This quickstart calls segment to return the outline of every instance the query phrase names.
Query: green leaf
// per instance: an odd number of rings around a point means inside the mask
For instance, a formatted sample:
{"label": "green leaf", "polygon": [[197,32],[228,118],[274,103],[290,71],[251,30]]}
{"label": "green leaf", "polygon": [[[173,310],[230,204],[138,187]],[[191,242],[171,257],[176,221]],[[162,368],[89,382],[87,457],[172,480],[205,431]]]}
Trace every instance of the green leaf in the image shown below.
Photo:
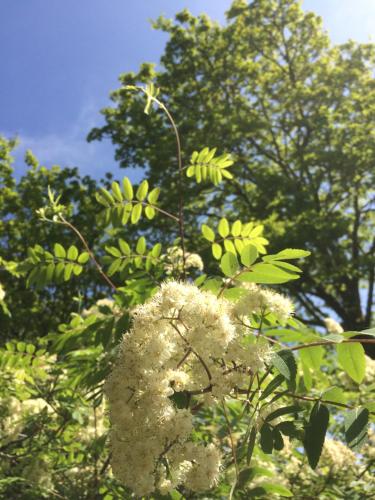
{"label": "green leaf", "polygon": [[369,422],[369,412],[367,408],[357,408],[346,413],[344,425],[346,442],[351,449],[358,451],[367,439],[368,426]]}
{"label": "green leaf", "polygon": [[236,256],[231,252],[226,252],[221,259],[220,267],[225,276],[231,277],[234,276],[237,271],[239,267],[239,264]]}
{"label": "green leaf", "polygon": [[318,401],[314,405],[310,414],[309,422],[305,430],[305,436],[303,442],[311,469],[315,469],[318,464],[320,458],[324,443],[329,421],[329,411],[327,407]]}
{"label": "green leaf", "polygon": [[267,261],[272,260],[290,260],[302,258],[309,256],[311,252],[305,250],[288,248],[277,253],[278,254],[271,255],[267,255],[265,259],[267,259]]}
{"label": "green leaf", "polygon": [[246,272],[241,274],[238,278],[242,281],[265,284],[279,284],[287,282],[299,278],[299,274],[290,272],[279,268],[271,264],[265,263],[259,263],[252,266],[251,271]]}
{"label": "green leaf", "polygon": [[224,247],[227,252],[230,252],[234,254],[235,255],[237,254],[235,245],[234,244],[232,240],[227,239],[225,240],[224,241]]}
{"label": "green leaf", "polygon": [[116,273],[119,269],[122,263],[122,259],[120,258],[118,258],[114,260],[109,267],[107,272],[108,276],[111,276]]}
{"label": "green leaf", "polygon": [[160,188],[158,187],[157,187],[150,191],[150,192],[148,196],[148,202],[153,205],[154,205],[157,203],[160,192]]}
{"label": "green leaf", "polygon": [[249,267],[255,262],[258,257],[258,252],[257,248],[253,245],[249,244],[245,246],[241,252],[241,261],[244,266]]}
{"label": "green leaf", "polygon": [[247,452],[246,461],[248,466],[250,464],[254,449],[256,438],[256,434],[257,434],[255,425],[251,429],[249,436]]}
{"label": "green leaf", "polygon": [[64,248],[60,243],[56,243],[54,246],[54,253],[57,258],[65,258],[66,256],[66,252]]}
{"label": "green leaf", "polygon": [[222,249],[221,245],[217,243],[213,243],[212,246],[212,253],[215,259],[219,260],[221,258],[222,254]]}
{"label": "green leaf", "polygon": [[26,347],[26,352],[30,354],[33,354],[35,352],[36,348],[34,345],[30,344],[29,343]]}
{"label": "green leaf", "polygon": [[321,368],[323,357],[325,352],[322,346],[312,346],[304,349],[301,349],[299,354],[303,362],[310,368],[314,370],[320,370]]}
{"label": "green leaf", "polygon": [[114,197],[118,202],[122,202],[123,200],[123,196],[121,191],[120,186],[117,182],[114,181],[112,184],[112,192]]}
{"label": "green leaf", "polygon": [[143,255],[145,253],[146,249],[146,240],[144,236],[141,236],[138,240],[136,247],[136,251],[139,255]]}
{"label": "green leaf", "polygon": [[205,274],[200,275],[198,278],[197,277],[194,281],[194,284],[198,287],[199,287],[203,284],[207,277],[207,275]]}
{"label": "green leaf", "polygon": [[141,203],[137,203],[134,207],[131,214],[131,222],[132,224],[136,224],[139,220],[141,216],[142,212],[142,205]]}
{"label": "green leaf", "polygon": [[67,252],[67,258],[70,260],[75,261],[77,258],[79,253],[77,248],[73,245],[71,246],[70,246]]}
{"label": "green leaf", "polygon": [[[361,334],[363,334],[375,337],[375,328],[372,328],[364,330],[360,332],[359,332]],[[357,333],[356,331],[356,334],[358,334],[358,331]]]}
{"label": "green leaf", "polygon": [[274,428],[276,428],[282,432],[285,436],[292,437],[297,437],[298,433],[298,432],[293,421],[283,421],[285,422],[281,422]]}
{"label": "green leaf", "polygon": [[139,186],[136,193],[136,198],[140,201],[142,202],[146,197],[147,196],[149,185],[148,187],[148,182],[147,180],[143,180]]}
{"label": "green leaf", "polygon": [[203,236],[205,237],[205,239],[211,242],[213,242],[215,239],[215,234],[213,230],[208,226],[205,224],[203,224],[201,228]]}
{"label": "green leaf", "polygon": [[255,228],[250,231],[249,236],[251,238],[255,238],[262,234],[264,227],[264,225],[259,225],[255,227]]}
{"label": "green leaf", "polygon": [[240,236],[242,228],[242,224],[240,220],[236,220],[232,225],[232,229],[231,232],[234,237]]}
{"label": "green leaf", "polygon": [[113,246],[106,246],[105,248],[106,252],[115,257],[121,257],[122,255],[121,251],[117,248]]}
{"label": "green leaf", "polygon": [[77,264],[75,264],[73,268],[73,274],[77,276],[80,275],[83,269],[81,265]]}
{"label": "green leaf", "polygon": [[267,454],[271,454],[273,450],[273,445],[274,441],[272,429],[269,424],[265,423],[262,427],[260,431],[260,445],[261,447],[263,452]]}
{"label": "green leaf", "polygon": [[105,199],[110,206],[112,206],[115,202],[115,201],[111,194],[104,188],[100,188],[100,193],[101,197]]}
{"label": "green leaf", "polygon": [[245,485],[255,477],[255,471],[251,468],[246,468],[242,470],[239,473],[237,485],[238,489],[243,489]]}
{"label": "green leaf", "polygon": [[51,282],[53,278],[54,270],[55,272],[55,267],[56,267],[54,263],[52,261],[46,268],[46,280],[47,282]]}
{"label": "green leaf", "polygon": [[60,262],[56,265],[55,272],[55,280],[57,283],[61,283],[63,281],[64,277],[65,264],[64,262]]}
{"label": "green leaf", "polygon": [[295,358],[291,350],[286,349],[275,352],[271,360],[272,363],[276,368],[285,378],[290,384],[295,385],[295,381],[297,372],[297,367],[296,363]]}
{"label": "green leaf", "polygon": [[132,185],[129,179],[130,178],[125,177],[123,180],[123,189],[126,200],[131,201],[132,201],[134,196],[133,189]]}
{"label": "green leaf", "polygon": [[131,251],[129,244],[124,240],[123,239],[119,239],[118,244],[121,251],[123,255],[130,255]]}
{"label": "green leaf", "polygon": [[223,238],[226,238],[229,234],[230,231],[229,226],[227,219],[223,218],[219,221],[218,230],[219,235]]}
{"label": "green leaf", "polygon": [[102,205],[106,207],[110,206],[110,204],[106,198],[101,194],[97,192],[96,191],[95,196],[96,200]]}
{"label": "green leaf", "polygon": [[343,389],[342,389],[338,387],[331,387],[324,391],[321,395],[322,400],[335,402],[340,403],[345,403],[346,401],[345,393],[344,393]]}
{"label": "green leaf", "polygon": [[186,173],[187,177],[190,178],[194,176],[195,172],[195,166],[193,165],[191,165],[187,168]]}
{"label": "green leaf", "polygon": [[359,343],[342,343],[335,346],[337,351],[338,357],[338,361],[343,369],[356,383],[360,384],[365,376],[365,369],[366,365],[365,356],[365,352],[363,346]]}
{"label": "green leaf", "polygon": [[83,264],[87,263],[90,257],[90,256],[88,252],[82,252],[79,256],[77,260],[77,261],[79,264]]}
{"label": "green leaf", "polygon": [[154,208],[148,205],[145,208],[145,214],[148,219],[151,220],[155,217],[156,212]]}
{"label": "green leaf", "polygon": [[159,257],[161,253],[162,245],[160,243],[156,243],[152,249],[151,251],[151,255],[155,258],[157,258]]}
{"label": "green leaf", "polygon": [[272,380],[271,381],[264,390],[259,398],[259,400],[263,400],[264,399],[274,392],[285,380],[284,376],[280,374],[279,374]]}
{"label": "green leaf", "polygon": [[272,412],[268,415],[267,416],[265,420],[266,422],[270,422],[275,419],[281,416],[289,414],[294,414],[302,411],[304,410],[300,407],[295,405],[292,405],[280,408],[279,408]]}
{"label": "green leaf", "polygon": [[[302,270],[298,267],[288,262],[287,262],[275,260],[273,262],[272,260],[272,265],[274,265],[276,267],[287,270],[287,271],[291,271],[295,273],[302,273]],[[265,259],[263,256],[263,260],[265,261]]]}
{"label": "green leaf", "polygon": [[248,293],[249,292],[245,289],[237,287],[232,287],[224,290],[223,295],[224,297],[229,299],[230,300],[237,300],[241,297]]}
{"label": "green leaf", "polygon": [[236,250],[240,255],[243,250],[245,245],[244,244],[243,240],[239,238],[235,238],[234,243]]}
{"label": "green leaf", "polygon": [[279,451],[283,449],[284,447],[284,441],[281,432],[276,428],[274,428],[273,431],[274,446],[275,450]]}
{"label": "green leaf", "polygon": [[68,281],[70,278],[73,271],[74,265],[75,264],[70,263],[66,265],[64,269],[64,275],[63,273],[64,279],[64,281]]}

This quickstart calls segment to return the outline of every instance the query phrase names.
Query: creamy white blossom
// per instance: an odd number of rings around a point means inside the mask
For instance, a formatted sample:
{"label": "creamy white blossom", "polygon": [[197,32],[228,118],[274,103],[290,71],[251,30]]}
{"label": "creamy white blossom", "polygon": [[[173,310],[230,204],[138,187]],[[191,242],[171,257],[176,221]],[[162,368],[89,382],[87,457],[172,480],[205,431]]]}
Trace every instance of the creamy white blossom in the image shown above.
{"label": "creamy white blossom", "polygon": [[272,290],[261,287],[255,284],[247,284],[247,293],[243,295],[234,308],[234,313],[239,317],[249,316],[252,314],[261,314],[272,313],[278,318],[280,322],[285,323],[292,315],[294,311],[294,306],[289,298]]}
{"label": "creamy white blossom", "polygon": [[[183,267],[183,252],[181,247],[174,246],[169,248],[166,253],[163,257],[166,263],[165,268],[167,273],[171,273],[175,271],[182,271]],[[185,269],[195,268],[201,271],[203,270],[203,262],[201,258],[198,254],[185,251]]]}
{"label": "creamy white blossom", "polygon": [[234,305],[226,300],[186,282],[169,281],[162,284],[152,299],[134,309],[132,329],[124,335],[117,361],[106,383],[106,393],[110,404],[112,467],[115,475],[138,496],[147,495],[158,489],[161,494],[166,494],[180,484],[196,492],[210,490],[218,481],[221,464],[221,454],[214,444],[204,445],[191,441],[193,426],[193,415],[189,409],[177,408],[171,398],[174,394],[184,391],[206,403],[209,396],[217,402],[242,386],[248,376],[263,368],[271,353],[268,344],[257,338],[237,321],[233,309]]}
{"label": "creamy white blossom", "polygon": [[340,334],[344,332],[344,330],[340,324],[337,321],[330,317],[326,317],[324,320],[325,325],[328,332],[334,334]]}

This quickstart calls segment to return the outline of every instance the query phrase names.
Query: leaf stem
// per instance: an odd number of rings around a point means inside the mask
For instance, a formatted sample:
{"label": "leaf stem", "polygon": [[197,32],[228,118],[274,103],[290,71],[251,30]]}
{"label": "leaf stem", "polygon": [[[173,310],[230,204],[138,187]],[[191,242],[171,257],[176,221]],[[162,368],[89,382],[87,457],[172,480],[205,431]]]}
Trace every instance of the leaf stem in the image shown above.
{"label": "leaf stem", "polygon": [[164,104],[157,100],[158,104],[165,113],[169,120],[174,132],[176,141],[179,176],[178,186],[179,198],[179,215],[178,219],[179,227],[179,232],[181,243],[181,247],[183,255],[183,271],[182,273],[184,281],[186,278],[186,273],[185,264],[186,260],[185,241],[184,216],[184,209],[183,186],[183,171],[182,156],[181,143],[177,126],[172,116]]}

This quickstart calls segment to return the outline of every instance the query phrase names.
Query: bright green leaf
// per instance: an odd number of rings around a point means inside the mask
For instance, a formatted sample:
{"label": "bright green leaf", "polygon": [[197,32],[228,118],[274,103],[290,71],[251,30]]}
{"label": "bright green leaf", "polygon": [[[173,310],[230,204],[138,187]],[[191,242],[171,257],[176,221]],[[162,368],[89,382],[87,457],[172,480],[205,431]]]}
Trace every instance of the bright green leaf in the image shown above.
{"label": "bright green leaf", "polygon": [[244,266],[249,267],[255,262],[258,257],[258,252],[257,248],[253,245],[249,244],[245,246],[241,252],[241,261]]}
{"label": "bright green leaf", "polygon": [[225,276],[231,277],[234,276],[237,271],[239,267],[239,264],[236,256],[231,252],[226,252],[221,259],[220,267]]}
{"label": "bright green leaf", "polygon": [[337,351],[339,363],[344,370],[356,383],[360,384],[365,376],[366,361],[365,360],[365,352],[363,346],[359,342],[353,343],[342,343],[335,346]]}
{"label": "bright green leaf", "polygon": [[229,234],[230,231],[229,226],[227,219],[223,218],[219,221],[218,230],[219,235],[223,238],[226,238]]}
{"label": "bright green leaf", "polygon": [[213,242],[215,239],[215,234],[213,230],[208,226],[205,224],[203,224],[201,228],[203,236],[205,237],[205,239],[211,242]]}
{"label": "bright green leaf", "polygon": [[137,203],[134,207],[131,214],[131,222],[132,224],[136,224],[139,220],[141,216],[142,212],[142,203]]}
{"label": "bright green leaf", "polygon": [[67,258],[70,260],[75,261],[77,258],[79,253],[77,248],[73,245],[71,246],[70,246],[67,252]]}
{"label": "bright green leaf", "polygon": [[136,197],[140,202],[144,201],[147,195],[148,191],[148,182],[147,180],[143,180],[139,186],[136,193]]}
{"label": "bright green leaf", "polygon": [[54,253],[57,258],[65,258],[66,256],[66,252],[64,248],[60,243],[56,243],[54,246]]}
{"label": "bright green leaf", "polygon": [[123,180],[123,187],[124,193],[126,200],[131,201],[132,201],[134,196],[133,189],[132,185],[129,179],[130,178],[125,177]]}

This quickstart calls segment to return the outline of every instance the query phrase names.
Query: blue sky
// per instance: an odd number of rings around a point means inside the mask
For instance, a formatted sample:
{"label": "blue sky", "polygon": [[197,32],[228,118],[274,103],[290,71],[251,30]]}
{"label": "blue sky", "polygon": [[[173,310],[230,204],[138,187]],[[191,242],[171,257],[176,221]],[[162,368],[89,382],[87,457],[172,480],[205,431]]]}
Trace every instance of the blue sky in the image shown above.
{"label": "blue sky", "polygon": [[[22,144],[18,151],[16,171],[20,174],[23,170],[21,158],[26,148],[31,148],[41,161],[48,166],[54,164],[78,166],[82,172],[97,177],[109,170],[114,172],[118,171],[113,155],[113,148],[109,142],[87,144],[85,138],[90,128],[101,123],[99,110],[108,103],[108,93],[118,86],[117,79],[119,73],[137,69],[140,63],[146,61],[157,62],[162,52],[166,39],[165,35],[152,29],[148,20],[163,14],[171,17],[185,6],[195,14],[203,12],[220,21],[224,21],[224,12],[230,6],[231,0],[37,0],[0,0],[0,41],[1,78],[0,83],[0,133],[10,136],[18,135]],[[304,0],[303,5],[305,9],[314,11],[323,17],[324,24],[334,42],[339,43],[351,38],[366,42],[375,32],[375,0]]]}

